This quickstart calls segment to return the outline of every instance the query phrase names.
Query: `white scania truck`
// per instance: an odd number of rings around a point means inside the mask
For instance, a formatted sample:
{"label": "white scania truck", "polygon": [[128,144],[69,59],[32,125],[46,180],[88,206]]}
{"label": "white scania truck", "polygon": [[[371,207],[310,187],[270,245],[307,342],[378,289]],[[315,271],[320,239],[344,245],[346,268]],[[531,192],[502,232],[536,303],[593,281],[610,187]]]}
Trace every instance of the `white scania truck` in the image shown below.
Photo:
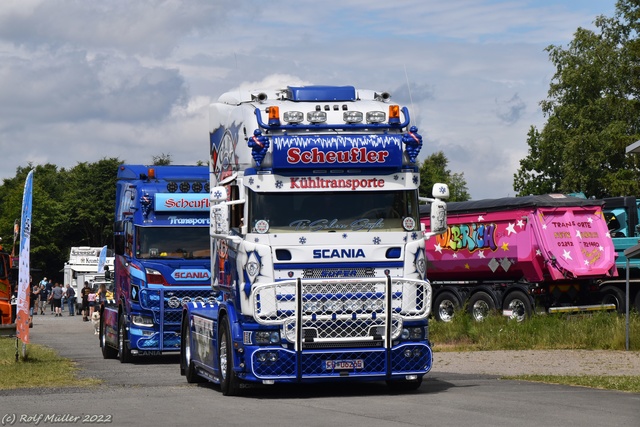
{"label": "white scania truck", "polygon": [[[240,394],[243,383],[290,383],[357,380],[386,381],[392,387],[416,389],[433,364],[428,332],[428,318],[431,308],[431,288],[426,278],[425,240],[419,214],[419,169],[416,161],[423,139],[410,123],[408,108],[392,103],[387,93],[356,89],[351,86],[292,86],[281,89],[226,93],[210,106],[210,153],[212,286],[218,293],[215,301],[186,303],[183,307],[181,343],[181,372],[191,382],[208,380],[219,384],[224,395]],[[428,199],[432,204],[432,233],[446,230],[446,204],[438,199]],[[445,184],[434,187],[443,198],[449,194]]]}

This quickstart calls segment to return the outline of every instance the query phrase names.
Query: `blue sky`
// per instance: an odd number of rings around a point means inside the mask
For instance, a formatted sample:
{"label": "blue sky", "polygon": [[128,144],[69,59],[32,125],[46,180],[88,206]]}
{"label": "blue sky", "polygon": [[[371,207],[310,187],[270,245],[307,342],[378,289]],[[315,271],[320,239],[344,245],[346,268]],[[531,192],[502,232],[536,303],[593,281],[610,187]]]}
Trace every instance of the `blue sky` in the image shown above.
{"label": "blue sky", "polygon": [[591,28],[597,15],[614,16],[615,0],[458,0],[446,2],[439,0],[351,0],[318,2],[283,0],[260,2],[249,0],[149,0],[145,1],[3,0],[0,4],[0,179],[14,177],[17,166],[51,163],[65,168],[114,156],[128,163],[151,163],[154,155],[169,154],[175,164],[191,164],[208,158],[207,105],[224,92],[240,87],[279,87],[289,84],[334,84],[390,92],[394,101],[408,106],[425,142],[420,159],[439,150],[445,152],[452,172],[463,173],[473,199],[513,196],[513,176],[527,152],[526,136],[531,125],[541,128],[545,121],[538,104],[545,99],[554,70],[544,49],[551,44],[567,46],[578,27]]}

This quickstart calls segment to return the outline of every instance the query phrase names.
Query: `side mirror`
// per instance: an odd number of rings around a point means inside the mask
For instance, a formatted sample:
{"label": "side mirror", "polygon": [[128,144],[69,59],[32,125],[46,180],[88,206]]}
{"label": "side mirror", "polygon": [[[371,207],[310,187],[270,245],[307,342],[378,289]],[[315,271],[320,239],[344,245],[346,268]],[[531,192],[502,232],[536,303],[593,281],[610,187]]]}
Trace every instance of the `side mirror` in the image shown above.
{"label": "side mirror", "polygon": [[435,183],[432,188],[432,194],[434,198],[439,199],[445,199],[449,198],[450,194],[449,189],[447,184],[441,183]]}
{"label": "side mirror", "polygon": [[447,220],[446,203],[440,200],[435,200],[431,203],[430,222],[430,232],[434,235],[443,234],[447,229]]}
{"label": "side mirror", "polygon": [[228,199],[228,195],[226,187],[222,186],[217,186],[219,187],[214,187],[210,192],[210,201],[213,205],[214,204],[226,201]]}

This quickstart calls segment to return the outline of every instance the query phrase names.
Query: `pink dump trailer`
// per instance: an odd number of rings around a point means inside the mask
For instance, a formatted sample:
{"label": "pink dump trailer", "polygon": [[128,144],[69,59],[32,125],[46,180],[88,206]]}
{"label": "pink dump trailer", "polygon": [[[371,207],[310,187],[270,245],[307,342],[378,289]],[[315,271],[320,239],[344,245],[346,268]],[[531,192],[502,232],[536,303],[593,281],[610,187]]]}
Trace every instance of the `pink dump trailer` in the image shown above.
{"label": "pink dump trailer", "polygon": [[[481,320],[493,310],[502,310],[504,314],[522,320],[536,311],[584,311],[615,308],[602,303],[603,297],[597,286],[600,281],[617,275],[615,264],[615,252],[602,211],[602,202],[560,195],[543,195],[447,203],[448,228],[445,233],[430,238],[426,245],[428,275],[434,290],[433,314],[438,320],[451,320],[456,309],[465,306],[476,320]],[[421,210],[421,221],[429,227],[428,209]]]}

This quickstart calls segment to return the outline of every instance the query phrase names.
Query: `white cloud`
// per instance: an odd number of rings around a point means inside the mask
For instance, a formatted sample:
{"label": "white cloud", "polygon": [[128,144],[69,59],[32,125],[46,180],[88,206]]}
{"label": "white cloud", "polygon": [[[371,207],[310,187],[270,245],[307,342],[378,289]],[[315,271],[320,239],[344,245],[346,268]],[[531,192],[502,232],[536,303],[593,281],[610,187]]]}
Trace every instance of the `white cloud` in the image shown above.
{"label": "white cloud", "polygon": [[300,84],[338,84],[391,92],[393,99],[412,108],[412,118],[426,141],[420,158],[442,149],[453,172],[463,172],[473,198],[513,195],[512,182],[520,159],[527,154],[526,137],[529,127],[545,123],[538,104],[544,99],[554,70],[543,49],[550,44],[567,44],[578,26],[591,27],[596,14],[612,15],[615,0],[535,0],[469,0],[444,3],[438,0],[410,0],[399,2],[364,0],[313,2],[274,0],[260,7],[246,0],[151,0],[139,1],[4,0],[0,16],[0,179],[14,176],[15,170],[29,161],[71,167],[82,161],[93,162],[105,157],[118,157],[123,161],[147,163],[160,154],[170,154],[176,164],[208,159],[207,104],[224,92],[237,89],[254,89]]}

